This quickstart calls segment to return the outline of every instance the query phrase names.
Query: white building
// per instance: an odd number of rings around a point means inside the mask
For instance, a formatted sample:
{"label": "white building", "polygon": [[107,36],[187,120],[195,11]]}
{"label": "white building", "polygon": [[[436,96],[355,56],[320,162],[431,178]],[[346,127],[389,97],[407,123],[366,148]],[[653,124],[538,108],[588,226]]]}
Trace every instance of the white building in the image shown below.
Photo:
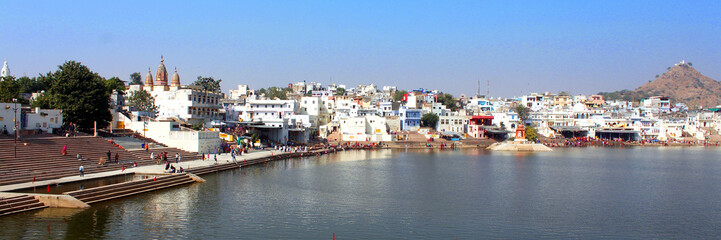
{"label": "white building", "polygon": [[377,116],[368,116],[362,117],[345,118],[340,120],[340,130],[343,141],[391,141],[391,136],[388,132],[388,128],[385,118]]}
{"label": "white building", "polygon": [[229,98],[232,99],[239,99],[247,97],[248,94],[250,89],[249,89],[248,85],[237,85],[238,89],[233,89],[229,90]]}
{"label": "white building", "polygon": [[145,136],[168,146],[192,152],[207,153],[214,153],[221,143],[220,132],[208,131],[181,130],[178,122],[162,121],[155,121],[142,119],[135,116],[127,117],[120,114],[120,119],[125,127],[141,134]]}
{"label": "white building", "polygon": [[21,125],[20,121],[21,111],[21,103],[0,103],[0,134],[4,133],[6,130],[8,134],[15,134],[16,119],[18,129]]}
{"label": "white building", "polygon": [[447,132],[466,133],[466,121],[471,118],[468,116],[439,116],[439,119],[436,128],[437,131],[443,132]]}
{"label": "white building", "polygon": [[25,114],[26,122],[24,125],[24,129],[35,130],[41,130],[45,132],[52,133],[53,129],[60,128],[63,123],[63,119],[62,110],[50,109],[45,109],[35,108],[33,112],[27,113]]}
{"label": "white building", "polygon": [[136,85],[131,85],[128,91],[130,97],[134,91],[146,90],[155,100],[155,105],[159,108],[155,117],[159,120],[175,119],[189,123],[195,123],[199,122],[206,123],[215,120],[224,120],[221,112],[222,106],[219,100],[223,98],[222,93],[202,90],[196,86],[181,86],[179,76],[176,69],[169,86],[166,68],[161,57],[161,62],[157,70],[155,83],[149,69],[144,86]]}

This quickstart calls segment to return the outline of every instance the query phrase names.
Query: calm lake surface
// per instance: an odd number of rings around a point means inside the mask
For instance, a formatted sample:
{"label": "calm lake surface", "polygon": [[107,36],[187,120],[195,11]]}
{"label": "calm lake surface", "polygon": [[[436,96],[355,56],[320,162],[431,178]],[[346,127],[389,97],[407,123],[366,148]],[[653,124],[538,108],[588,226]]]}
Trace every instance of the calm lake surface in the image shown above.
{"label": "calm lake surface", "polygon": [[430,151],[353,151],[316,157],[281,161],[203,176],[205,182],[97,204],[88,209],[50,209],[0,217],[0,238],[77,239],[146,239],[150,238],[195,239],[331,239],[333,232],[338,239],[487,239],[491,238],[540,239],[586,238],[591,239],[705,239],[721,237],[721,148],[686,147],[648,148],[600,148],[558,149],[549,153],[525,153],[489,152],[484,150]]}

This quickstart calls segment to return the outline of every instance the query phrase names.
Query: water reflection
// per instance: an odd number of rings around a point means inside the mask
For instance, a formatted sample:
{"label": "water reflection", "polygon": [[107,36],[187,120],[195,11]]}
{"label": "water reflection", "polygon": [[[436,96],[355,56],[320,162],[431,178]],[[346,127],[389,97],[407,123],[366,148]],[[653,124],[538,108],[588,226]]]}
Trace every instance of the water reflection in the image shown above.
{"label": "water reflection", "polygon": [[12,238],[113,238],[146,239],[153,238],[220,239],[328,239],[333,232],[340,237],[357,239],[418,238],[444,239],[525,238],[665,238],[716,238],[721,233],[715,226],[721,219],[721,176],[721,152],[716,149],[680,148],[586,148],[582,149],[563,149],[546,153],[517,153],[464,150],[353,151],[275,162],[202,176],[208,181],[94,205],[88,209],[63,214],[40,211],[0,218],[2,236]]}

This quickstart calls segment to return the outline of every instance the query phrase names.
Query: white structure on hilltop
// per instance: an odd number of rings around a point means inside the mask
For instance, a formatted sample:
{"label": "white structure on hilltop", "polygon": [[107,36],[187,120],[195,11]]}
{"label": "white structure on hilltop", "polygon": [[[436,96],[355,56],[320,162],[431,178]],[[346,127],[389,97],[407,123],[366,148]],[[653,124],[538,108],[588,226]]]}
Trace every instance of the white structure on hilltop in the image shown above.
{"label": "white structure on hilltop", "polygon": [[7,64],[7,60],[6,62],[5,60],[2,68],[0,71],[0,77],[6,77],[11,75],[9,68]]}

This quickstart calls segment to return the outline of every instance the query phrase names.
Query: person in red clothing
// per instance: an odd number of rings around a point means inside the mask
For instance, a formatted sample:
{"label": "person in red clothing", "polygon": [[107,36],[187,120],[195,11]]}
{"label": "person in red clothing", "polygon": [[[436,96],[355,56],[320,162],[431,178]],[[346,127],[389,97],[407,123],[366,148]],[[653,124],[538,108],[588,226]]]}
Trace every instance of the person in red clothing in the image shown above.
{"label": "person in red clothing", "polygon": [[67,154],[67,144],[63,146],[61,153],[63,156]]}

